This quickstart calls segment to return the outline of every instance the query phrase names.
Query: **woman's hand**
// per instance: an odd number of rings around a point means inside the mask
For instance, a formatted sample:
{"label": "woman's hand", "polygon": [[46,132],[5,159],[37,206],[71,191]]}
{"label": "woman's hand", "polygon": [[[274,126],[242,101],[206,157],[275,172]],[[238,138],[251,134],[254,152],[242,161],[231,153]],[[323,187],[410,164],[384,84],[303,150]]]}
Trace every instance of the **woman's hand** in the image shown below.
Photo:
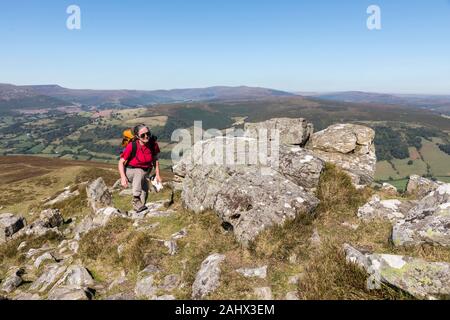
{"label": "woman's hand", "polygon": [[162,180],[159,174],[158,173],[155,177],[155,179],[157,182],[162,184]]}
{"label": "woman's hand", "polygon": [[126,177],[122,177],[121,179],[121,183],[122,187],[126,189],[127,187],[128,189],[128,179]]}

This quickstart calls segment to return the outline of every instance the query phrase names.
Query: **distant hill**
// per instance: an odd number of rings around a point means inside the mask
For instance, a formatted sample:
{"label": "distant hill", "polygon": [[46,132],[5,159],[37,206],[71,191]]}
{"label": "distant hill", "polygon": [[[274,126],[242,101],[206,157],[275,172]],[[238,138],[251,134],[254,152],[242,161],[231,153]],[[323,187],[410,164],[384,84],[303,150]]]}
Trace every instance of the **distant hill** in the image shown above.
{"label": "distant hill", "polygon": [[258,99],[272,97],[279,97],[294,96],[294,94],[282,91],[272,89],[248,87],[244,86],[236,87],[216,86],[218,87],[147,91],[137,90],[105,90],[71,89],[65,88],[58,85],[40,85],[18,86],[7,84],[0,84],[0,111],[16,110],[23,109],[34,109],[53,108],[74,105],[94,106],[102,108],[117,107],[132,107],[144,105],[190,101],[223,100],[239,100]]}
{"label": "distant hill", "polygon": [[340,92],[321,94],[316,94],[313,96],[320,99],[346,102],[363,103],[370,103],[394,105],[411,106],[429,109],[438,112],[445,114],[450,115],[450,95],[417,95],[395,94],[390,94],[374,93],[355,91],[349,91],[347,92]]}

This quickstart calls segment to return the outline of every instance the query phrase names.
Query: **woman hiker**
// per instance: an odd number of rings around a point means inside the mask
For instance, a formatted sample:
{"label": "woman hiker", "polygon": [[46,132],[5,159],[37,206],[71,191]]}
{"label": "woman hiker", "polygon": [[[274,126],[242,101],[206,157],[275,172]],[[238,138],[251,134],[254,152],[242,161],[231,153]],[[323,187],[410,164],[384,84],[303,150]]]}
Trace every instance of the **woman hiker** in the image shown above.
{"label": "woman hiker", "polygon": [[154,166],[156,171],[155,181],[162,183],[162,180],[160,176],[159,163],[157,156],[160,150],[155,138],[152,136],[148,127],[142,124],[135,127],[133,132],[135,137],[130,141],[121,155],[118,167],[121,178],[121,186],[126,189],[131,182],[133,198],[132,202],[133,208],[136,212],[142,212],[148,208],[145,206],[148,195],[149,187],[148,178]]}

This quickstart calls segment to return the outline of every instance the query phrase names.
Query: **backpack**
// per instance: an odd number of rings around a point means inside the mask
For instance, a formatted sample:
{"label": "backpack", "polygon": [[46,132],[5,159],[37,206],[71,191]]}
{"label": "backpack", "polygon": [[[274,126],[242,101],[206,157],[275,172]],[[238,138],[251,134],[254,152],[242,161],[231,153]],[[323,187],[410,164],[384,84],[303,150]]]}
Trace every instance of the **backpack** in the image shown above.
{"label": "backpack", "polygon": [[[133,133],[133,129],[127,129],[123,131],[122,138],[122,143],[121,145],[124,151],[125,147],[126,148],[129,143],[132,143],[132,151],[129,158],[127,160],[126,158],[125,166],[136,156],[137,148],[137,140]],[[158,152],[156,152],[156,147],[157,137],[152,134],[150,134],[149,143],[150,149],[153,156],[156,156]],[[152,165],[155,165],[156,160],[154,160]],[[123,152],[122,150],[121,155]]]}

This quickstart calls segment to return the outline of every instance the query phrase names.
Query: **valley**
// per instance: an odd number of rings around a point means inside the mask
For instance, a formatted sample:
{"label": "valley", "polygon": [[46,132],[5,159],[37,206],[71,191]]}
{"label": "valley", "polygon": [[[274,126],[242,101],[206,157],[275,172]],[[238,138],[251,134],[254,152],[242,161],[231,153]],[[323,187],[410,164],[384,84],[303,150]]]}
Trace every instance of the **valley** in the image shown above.
{"label": "valley", "polygon": [[31,155],[56,159],[82,161],[94,161],[115,164],[121,151],[121,133],[125,129],[141,123],[147,123],[158,138],[162,150],[161,157],[161,166],[169,171],[171,164],[171,150],[174,145],[171,141],[171,135],[174,130],[180,128],[191,128],[195,120],[202,120],[204,130],[212,128],[224,129],[231,127],[242,128],[245,122],[257,122],[277,117],[304,118],[313,123],[316,132],[332,124],[345,122],[362,124],[373,128],[376,132],[376,142],[378,162],[376,180],[380,182],[388,181],[403,189],[410,174],[417,174],[446,181],[450,178],[450,156],[446,151],[449,144],[450,120],[430,110],[405,106],[332,101],[300,96],[281,96],[261,97],[249,100],[244,96],[237,100],[195,101],[132,107],[102,108],[92,106],[88,108],[70,107],[34,112],[21,111],[20,115],[0,115],[0,155]]}

